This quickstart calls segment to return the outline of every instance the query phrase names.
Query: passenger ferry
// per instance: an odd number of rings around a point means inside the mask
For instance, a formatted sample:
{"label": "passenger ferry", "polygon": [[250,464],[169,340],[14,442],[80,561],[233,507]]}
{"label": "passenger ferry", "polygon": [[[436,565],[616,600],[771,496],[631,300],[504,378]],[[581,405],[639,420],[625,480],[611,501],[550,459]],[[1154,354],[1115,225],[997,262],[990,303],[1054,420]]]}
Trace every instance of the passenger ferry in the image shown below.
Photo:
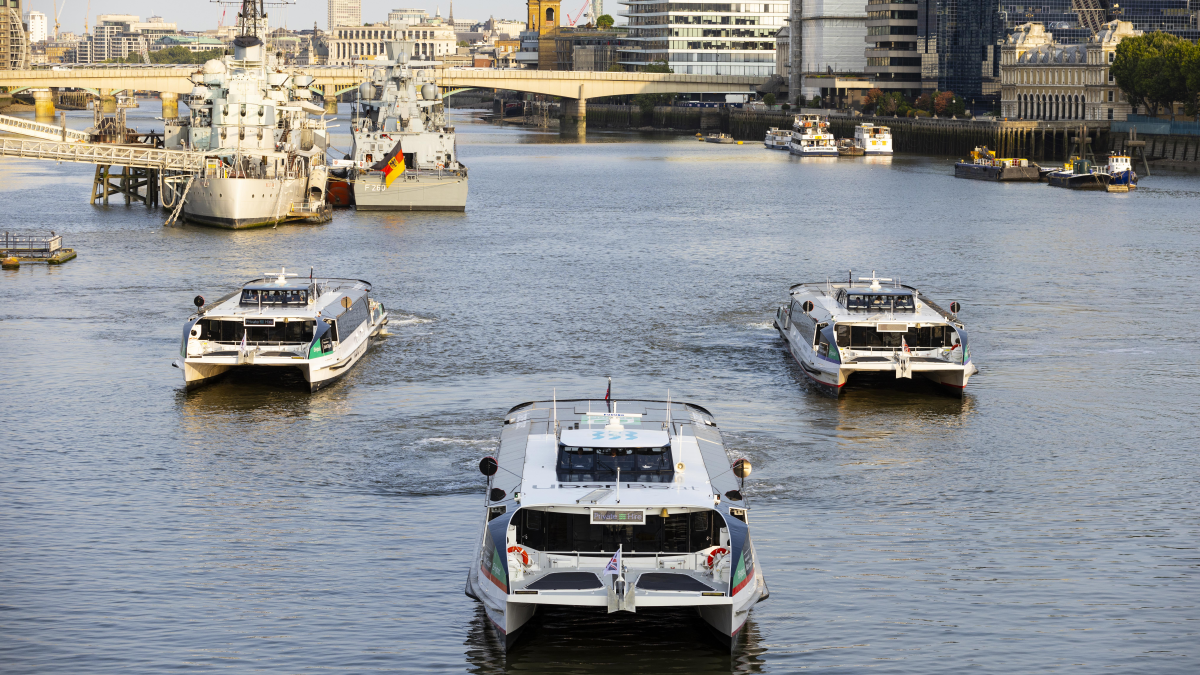
{"label": "passenger ferry", "polygon": [[962,395],[970,376],[978,371],[971,359],[967,332],[958,318],[959,303],[952,302],[948,313],[913,287],[899,284],[891,279],[876,277],[873,271],[872,277],[855,280],[851,274],[845,283],[802,283],[791,286],[789,303],[778,308],[774,324],[806,376],[824,393],[838,397],[848,379],[856,373],[894,373],[896,378],[911,378],[916,374],[939,384],[957,395]]}
{"label": "passenger ferry", "polygon": [[792,136],[792,132],[780,129],[776,127],[772,127],[768,129],[765,137],[764,144],[767,149],[771,149],[788,150]]}
{"label": "passenger ferry", "polygon": [[789,148],[792,154],[803,156],[838,156],[838,152],[834,137],[828,126],[828,122],[824,117],[814,114],[801,114],[794,117],[793,130]]}
{"label": "passenger ferry", "polygon": [[889,127],[865,123],[858,125],[855,129],[855,135],[854,144],[863,149],[864,153],[868,155],[884,154],[889,155],[893,154],[892,143],[892,137]]}
{"label": "passenger ferry", "polygon": [[955,177],[997,181],[1019,181],[1038,182],[1041,176],[1037,165],[1021,158],[997,158],[994,151],[989,150],[986,146],[980,146],[970,153],[970,159],[955,163]]}
{"label": "passenger ferry", "polygon": [[607,608],[608,612],[690,607],[714,630],[718,639],[732,650],[753,606],[769,595],[749,534],[748,505],[738,481],[750,472],[745,459],[731,464],[713,416],[705,408],[688,403],[648,400],[612,401],[583,399],[527,402],[514,407],[505,415],[497,458],[484,457],[479,468],[489,478],[475,561],[469,568],[465,594],[481,602],[506,649],[512,646],[540,606]]}
{"label": "passenger ferry", "polygon": [[183,371],[186,389],[190,390],[212,381],[233,369],[254,366],[300,369],[312,392],[328,386],[349,372],[363,357],[373,337],[385,332],[388,315],[382,304],[370,298],[371,284],[362,280],[327,278],[301,278],[282,270],[248,282],[242,288],[206,305],[202,296],[195,297],[197,312],[190,317],[184,327],[179,359],[172,364]]}

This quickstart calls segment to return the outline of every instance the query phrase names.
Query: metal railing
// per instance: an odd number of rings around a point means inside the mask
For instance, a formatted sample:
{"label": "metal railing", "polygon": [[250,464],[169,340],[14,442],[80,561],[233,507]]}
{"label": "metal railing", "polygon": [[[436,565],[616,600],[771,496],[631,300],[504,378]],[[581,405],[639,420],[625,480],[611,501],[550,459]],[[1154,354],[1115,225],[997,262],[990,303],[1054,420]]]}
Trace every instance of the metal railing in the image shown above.
{"label": "metal railing", "polygon": [[194,152],[158,149],[143,147],[73,142],[59,142],[10,139],[0,139],[0,156],[28,158],[112,166],[122,166],[192,173],[203,170],[205,155]]}
{"label": "metal railing", "polygon": [[61,126],[33,121],[4,115],[0,115],[0,131],[33,137],[52,141],[57,140],[61,141],[66,140],[86,141],[90,139],[90,133],[67,129]]}
{"label": "metal railing", "polygon": [[43,256],[47,257],[62,248],[62,235],[12,235],[6,231],[0,249],[10,253],[19,253],[24,255]]}

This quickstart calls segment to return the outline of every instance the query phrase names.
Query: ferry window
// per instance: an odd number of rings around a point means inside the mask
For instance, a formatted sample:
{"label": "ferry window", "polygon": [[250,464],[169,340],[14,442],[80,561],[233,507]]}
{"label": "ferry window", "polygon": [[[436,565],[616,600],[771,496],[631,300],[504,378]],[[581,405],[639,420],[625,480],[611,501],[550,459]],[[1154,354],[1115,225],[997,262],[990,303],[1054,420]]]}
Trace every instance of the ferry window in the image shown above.
{"label": "ferry window", "polygon": [[823,329],[829,325],[826,323],[821,323],[816,325],[816,328],[813,337],[813,341],[814,347],[820,339],[820,334]]}
{"label": "ferry window", "polygon": [[663,552],[683,553],[700,551],[715,543],[714,518],[711,511],[669,515],[665,518],[655,513],[648,513],[644,525],[595,525],[590,523],[588,514],[547,511],[522,510],[514,522],[517,526],[516,540],[536,550],[565,553],[574,552],[613,552],[620,546],[626,552],[650,553]]}
{"label": "ferry window", "polygon": [[896,311],[913,311],[915,308],[913,295],[899,295],[893,297],[893,306]]}
{"label": "ferry window", "polygon": [[619,468],[623,479],[632,482],[669,482],[673,477],[672,459],[669,446],[646,448],[589,448],[561,445],[556,469],[559,480],[615,480]]}

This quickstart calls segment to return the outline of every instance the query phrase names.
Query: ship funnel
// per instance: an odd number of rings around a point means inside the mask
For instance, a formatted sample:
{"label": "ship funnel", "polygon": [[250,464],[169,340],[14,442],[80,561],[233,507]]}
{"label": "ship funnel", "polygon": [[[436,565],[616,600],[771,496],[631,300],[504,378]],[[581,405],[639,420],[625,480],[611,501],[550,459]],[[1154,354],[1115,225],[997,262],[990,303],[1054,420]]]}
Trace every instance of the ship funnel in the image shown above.
{"label": "ship funnel", "polygon": [[258,37],[251,35],[243,35],[238,37],[233,41],[234,49],[234,59],[240,61],[262,61],[264,57],[264,47],[262,42]]}

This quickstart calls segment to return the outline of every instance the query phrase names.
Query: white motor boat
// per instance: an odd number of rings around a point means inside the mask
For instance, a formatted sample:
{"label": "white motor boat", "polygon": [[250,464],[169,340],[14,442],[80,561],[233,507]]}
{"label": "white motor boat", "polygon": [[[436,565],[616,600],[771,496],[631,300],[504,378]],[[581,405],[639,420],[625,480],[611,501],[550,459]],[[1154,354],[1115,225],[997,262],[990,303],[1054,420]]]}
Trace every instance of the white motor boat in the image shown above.
{"label": "white motor boat", "polygon": [[858,125],[855,129],[855,135],[854,144],[863,149],[865,155],[893,154],[892,143],[892,136],[889,127],[866,123]]}
{"label": "white motor boat", "polygon": [[611,414],[605,400],[532,401],[514,407],[505,417],[497,458],[485,457],[479,467],[489,480],[476,557],[468,572],[465,594],[481,602],[507,650],[512,646],[540,606],[607,608],[609,613],[654,608],[693,607],[723,643],[734,649],[752,607],[769,595],[749,534],[748,506],[738,484],[750,471],[745,459],[731,465],[713,416],[702,407],[686,403],[643,400],[614,401]]}
{"label": "white motor boat", "polygon": [[361,280],[328,278],[299,278],[283,270],[248,282],[241,288],[208,305],[200,295],[195,298],[197,312],[190,316],[184,328],[179,359],[172,364],[183,370],[186,389],[190,390],[212,381],[233,369],[256,366],[300,369],[312,392],[328,386],[349,372],[365,354],[373,337],[383,333],[389,316],[382,304],[370,298],[371,284]]}
{"label": "white motor boat", "polygon": [[814,114],[801,114],[795,116],[789,148],[792,154],[803,156],[823,156],[838,157],[838,150],[834,137],[828,126],[827,118]]}
{"label": "white motor boat", "polygon": [[792,132],[774,127],[770,127],[766,133],[764,142],[765,148],[770,149],[787,150],[791,142]]}
{"label": "white motor boat", "polygon": [[948,313],[913,287],[900,284],[886,278],[861,278],[855,283],[852,273],[846,283],[801,283],[791,287],[789,304],[779,307],[775,320],[775,326],[807,377],[824,393],[837,397],[852,374],[860,373],[894,373],[896,378],[911,378],[915,374],[942,385],[949,391],[961,396],[971,375],[978,372],[971,358],[967,332],[958,318],[959,303],[952,302]]}

